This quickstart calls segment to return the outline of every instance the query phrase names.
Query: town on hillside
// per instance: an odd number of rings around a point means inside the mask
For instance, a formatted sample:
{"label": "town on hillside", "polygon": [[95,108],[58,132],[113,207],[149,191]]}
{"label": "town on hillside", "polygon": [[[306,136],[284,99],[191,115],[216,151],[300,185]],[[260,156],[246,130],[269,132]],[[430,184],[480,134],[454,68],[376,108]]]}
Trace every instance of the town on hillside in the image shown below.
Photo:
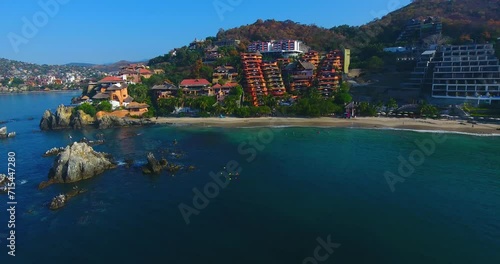
{"label": "town on hillside", "polygon": [[301,116],[308,117],[331,116],[346,118],[361,116],[376,116],[479,119],[496,122],[500,116],[500,64],[495,51],[498,47],[498,37],[490,35],[480,42],[463,36],[455,40],[445,36],[443,23],[439,17],[411,18],[400,29],[392,44],[350,48],[346,45],[316,51],[301,39],[268,39],[253,41],[211,37],[201,40],[196,39],[190,44],[153,59],[148,64],[138,63],[121,66],[118,71],[105,73],[82,67],[77,71],[72,67],[64,67],[41,74],[39,69],[30,70],[26,65],[11,67],[2,73],[3,91],[12,91],[12,82],[22,83],[23,87],[43,87],[51,84],[68,87],[77,82],[83,90],[82,95],[72,101],[85,111],[92,114],[141,117],[153,117],[174,115],[207,117],[212,116],[256,117],[263,116]]}

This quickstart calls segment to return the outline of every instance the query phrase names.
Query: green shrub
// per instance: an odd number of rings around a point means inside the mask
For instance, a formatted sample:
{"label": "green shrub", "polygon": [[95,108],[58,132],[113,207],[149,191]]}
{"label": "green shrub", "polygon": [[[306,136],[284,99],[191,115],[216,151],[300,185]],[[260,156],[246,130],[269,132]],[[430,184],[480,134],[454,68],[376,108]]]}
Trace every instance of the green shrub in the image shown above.
{"label": "green shrub", "polygon": [[97,111],[97,110],[92,104],[86,103],[84,103],[75,108],[76,111],[81,110],[85,113],[93,117],[96,115]]}
{"label": "green shrub", "polygon": [[108,101],[104,101],[98,104],[97,109],[98,113],[100,111],[111,112],[112,110],[112,104]]}

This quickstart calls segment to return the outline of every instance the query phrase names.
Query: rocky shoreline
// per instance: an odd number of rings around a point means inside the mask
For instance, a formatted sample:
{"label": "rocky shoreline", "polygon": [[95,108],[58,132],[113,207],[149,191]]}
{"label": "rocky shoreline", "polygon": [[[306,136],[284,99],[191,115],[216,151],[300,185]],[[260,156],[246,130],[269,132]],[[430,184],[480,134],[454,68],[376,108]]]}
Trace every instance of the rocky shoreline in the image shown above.
{"label": "rocky shoreline", "polygon": [[77,129],[90,128],[105,129],[119,127],[141,126],[154,124],[156,123],[149,119],[140,119],[124,118],[108,115],[93,117],[80,110],[75,110],[75,107],[60,105],[54,113],[50,110],[45,111],[39,125],[40,129],[44,131],[54,130]]}

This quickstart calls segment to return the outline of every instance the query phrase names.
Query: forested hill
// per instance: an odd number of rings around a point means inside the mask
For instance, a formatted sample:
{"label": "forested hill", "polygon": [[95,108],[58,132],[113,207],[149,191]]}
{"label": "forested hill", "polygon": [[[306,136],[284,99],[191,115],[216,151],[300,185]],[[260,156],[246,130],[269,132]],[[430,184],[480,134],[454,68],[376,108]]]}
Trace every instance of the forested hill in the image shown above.
{"label": "forested hill", "polygon": [[[252,41],[264,41],[274,39],[294,39],[301,40],[313,49],[322,52],[344,48],[352,49],[352,67],[363,67],[363,63],[373,56],[383,56],[382,47],[398,45],[399,46],[411,45],[414,43],[397,42],[399,36],[411,19],[421,20],[433,17],[442,22],[443,35],[439,41],[441,43],[454,44],[483,43],[487,42],[495,43],[500,36],[500,0],[415,0],[410,4],[362,26],[355,26],[343,25],[334,27],[329,29],[315,25],[306,25],[291,21],[259,20],[252,24],[226,30],[221,29],[215,37],[208,37],[204,47],[200,46],[197,50],[191,50],[186,47],[178,49],[176,58],[168,54],[152,59],[148,65],[158,68],[162,68],[171,75],[178,75],[173,79],[180,79],[184,76],[189,75],[189,67],[199,60],[203,58],[203,49],[215,41],[222,40],[236,39],[241,40],[241,45],[237,47],[237,51],[245,51],[248,44]],[[332,16],[333,23],[341,24],[343,21],[335,21],[335,16]],[[179,68],[187,74],[178,74]],[[499,45],[497,43],[496,48],[500,55]],[[236,58],[237,54],[230,55]]]}
{"label": "forested hill", "polygon": [[380,19],[371,22],[359,28],[363,32],[368,32],[370,36],[373,36],[372,42],[387,43],[395,41],[406,23],[410,19],[424,19],[428,17],[435,17],[440,19],[443,24],[443,35],[449,38],[452,43],[456,44],[465,43],[471,41],[481,42],[492,41],[500,36],[500,0],[414,0],[411,4],[398,10],[394,11]]}
{"label": "forested hill", "polygon": [[275,39],[301,39],[315,50],[324,51],[342,47],[357,48],[369,44],[378,43],[389,44],[395,42],[408,20],[415,18],[425,19],[430,16],[439,18],[443,23],[443,35],[450,37],[451,41],[467,41],[471,39],[480,42],[488,41],[494,37],[500,37],[500,0],[415,0],[410,4],[383,17],[360,27],[353,27],[346,25],[335,27],[330,29],[319,27],[315,25],[307,25],[296,23],[292,21],[259,20],[253,24],[227,30],[220,30],[216,39],[241,39],[245,44],[251,41]]}

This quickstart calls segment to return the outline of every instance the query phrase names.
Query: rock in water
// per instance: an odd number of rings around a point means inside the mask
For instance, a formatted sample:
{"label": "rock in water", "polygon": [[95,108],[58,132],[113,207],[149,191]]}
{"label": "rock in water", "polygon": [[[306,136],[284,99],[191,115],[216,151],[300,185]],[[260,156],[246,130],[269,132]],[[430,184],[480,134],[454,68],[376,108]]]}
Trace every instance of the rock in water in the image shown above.
{"label": "rock in water", "polygon": [[87,126],[94,125],[95,121],[95,119],[96,118],[92,117],[81,110],[79,110],[75,112],[75,113],[71,118],[70,127],[74,129],[81,129]]}
{"label": "rock in water", "polygon": [[66,195],[61,194],[53,198],[49,206],[50,209],[52,210],[56,210],[61,208],[65,206],[66,204],[67,198],[66,200]]}
{"label": "rock in water", "polygon": [[72,183],[91,178],[106,171],[106,170],[115,168],[116,164],[109,154],[101,153],[94,151],[93,148],[84,143],[76,142],[65,148],[65,150],[59,154],[57,158],[54,162],[53,166],[49,173],[49,181],[56,183]]}
{"label": "rock in water", "polygon": [[8,184],[11,182],[7,176],[3,174],[0,174],[0,194],[7,193],[8,191]]}
{"label": "rock in water", "polygon": [[50,110],[46,110],[40,122],[40,128],[43,130],[49,130],[66,129],[70,127],[72,112],[73,114],[73,107],[65,107],[64,105],[60,105],[57,109],[55,115]]}
{"label": "rock in water", "polygon": [[8,133],[7,127],[1,127],[0,130],[0,139],[11,138],[15,137],[17,135],[15,134],[17,133],[13,132]]}
{"label": "rock in water", "polygon": [[155,157],[153,153],[148,153],[147,157],[148,163],[142,167],[142,170],[144,174],[158,174],[169,165],[166,159],[162,159],[161,161],[158,161]]}
{"label": "rock in water", "polygon": [[6,138],[8,134],[7,132],[7,128],[5,127],[1,127],[0,130],[0,138]]}
{"label": "rock in water", "polygon": [[65,206],[69,200],[78,195],[86,192],[88,190],[77,188],[79,187],[74,187],[73,190],[65,194],[61,194],[53,198],[49,206],[50,210],[57,210]]}
{"label": "rock in water", "polygon": [[56,156],[58,155],[65,150],[65,147],[63,147],[57,148],[55,147],[51,149],[46,151],[42,156],[43,157],[47,157]]}

